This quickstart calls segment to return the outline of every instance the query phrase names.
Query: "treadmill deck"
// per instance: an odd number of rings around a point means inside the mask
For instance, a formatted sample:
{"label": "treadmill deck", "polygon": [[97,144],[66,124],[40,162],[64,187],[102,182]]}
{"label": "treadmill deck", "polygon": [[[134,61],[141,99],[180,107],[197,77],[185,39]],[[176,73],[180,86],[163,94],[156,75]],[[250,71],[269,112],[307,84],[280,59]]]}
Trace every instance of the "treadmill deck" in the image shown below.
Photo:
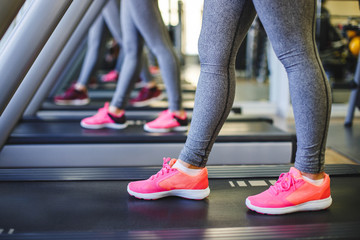
{"label": "treadmill deck", "polygon": [[31,236],[43,239],[59,234],[66,239],[94,239],[98,237],[102,239],[116,239],[123,237],[134,239],[161,238],[181,239],[185,237],[192,239],[200,239],[221,237],[223,239],[237,239],[241,237],[245,239],[297,238],[301,237],[345,239],[360,233],[359,227],[360,219],[358,207],[360,186],[360,175],[357,170],[357,174],[331,175],[333,205],[327,210],[312,212],[302,212],[279,216],[262,215],[247,209],[244,203],[247,196],[256,194],[266,189],[276,178],[270,177],[242,178],[210,178],[210,185],[211,192],[209,197],[200,201],[171,197],[150,201],[140,200],[128,195],[126,188],[128,180],[110,181],[46,181],[36,182],[30,181],[0,182],[0,228],[4,230],[0,238],[5,235],[11,239],[22,239],[33,239],[27,237]]}

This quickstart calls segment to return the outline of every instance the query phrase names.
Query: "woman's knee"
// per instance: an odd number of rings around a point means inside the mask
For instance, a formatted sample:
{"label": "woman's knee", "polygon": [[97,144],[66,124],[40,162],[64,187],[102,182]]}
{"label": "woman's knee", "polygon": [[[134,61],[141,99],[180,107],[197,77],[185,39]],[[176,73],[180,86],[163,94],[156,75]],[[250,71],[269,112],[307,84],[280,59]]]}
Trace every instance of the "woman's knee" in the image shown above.
{"label": "woman's knee", "polygon": [[291,71],[296,69],[300,69],[301,66],[308,67],[313,66],[316,61],[316,56],[314,50],[297,48],[292,48],[294,49],[288,49],[284,51],[277,51],[276,55],[287,71]]}
{"label": "woman's knee", "polygon": [[122,48],[126,56],[139,57],[141,57],[142,53],[142,46],[139,44],[133,41],[124,41]]}

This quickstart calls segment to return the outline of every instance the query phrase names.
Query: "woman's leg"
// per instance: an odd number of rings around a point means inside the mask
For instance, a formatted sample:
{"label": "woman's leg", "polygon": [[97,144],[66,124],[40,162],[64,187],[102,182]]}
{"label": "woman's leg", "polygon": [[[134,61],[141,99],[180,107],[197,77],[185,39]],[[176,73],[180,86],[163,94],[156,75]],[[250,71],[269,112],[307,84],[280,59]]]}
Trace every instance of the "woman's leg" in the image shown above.
{"label": "woman's leg", "polygon": [[144,84],[147,84],[153,81],[153,79],[149,70],[149,63],[147,54],[143,50],[142,57],[142,66],[140,75],[141,79]]}
{"label": "woman's leg", "polygon": [[121,45],[122,43],[121,27],[120,22],[120,9],[118,5],[115,0],[109,0],[107,4],[105,6],[102,12],[102,15],[112,35],[118,44]]}
{"label": "woman's leg", "polygon": [[[120,15],[120,7],[116,2],[115,0],[109,0],[109,1],[105,6],[102,12],[102,14],[106,23],[107,27],[108,27],[113,37],[116,41],[119,46],[122,46],[122,36],[121,32]],[[117,72],[120,72],[122,64],[124,59],[124,55],[122,50],[120,50],[120,53],[117,60],[115,68]]]}
{"label": "woman's leg", "polygon": [[[255,0],[255,6],[278,56],[285,66],[289,75],[290,85],[296,120],[301,132],[297,137],[301,139],[300,147],[306,149],[300,149],[297,158],[296,168],[291,168],[289,172],[281,174],[279,180],[267,190],[257,195],[248,197],[245,202],[248,208],[261,213],[270,214],[282,214],[299,211],[319,210],[328,208],[332,202],[330,191],[330,180],[328,174],[322,173],[323,179],[304,178],[301,168],[308,173],[318,173],[323,170],[322,151],[325,143],[330,107],[329,89],[318,58],[313,38],[313,29],[307,30],[308,26],[314,26],[315,0],[302,1],[272,0]],[[234,76],[234,62],[236,51],[246,32],[255,14],[254,7],[251,1],[225,1],[209,0],[205,2],[203,26],[199,43],[199,49],[201,64],[201,73],[196,96],[194,112],[190,130],[186,144],[179,158],[189,164],[200,167],[205,166],[211,147],[230,109],[233,100]],[[159,173],[144,181],[131,182],[128,186],[128,194],[145,199],[155,199],[167,196],[177,196],[198,199],[206,197],[208,193],[206,186],[208,186],[206,168],[190,169],[185,166],[175,159],[164,159],[163,169]],[[304,138],[311,142],[306,146]],[[294,90],[297,86],[301,90]],[[316,103],[321,106],[315,108]]]}
{"label": "woman's leg", "polygon": [[101,14],[95,21],[89,30],[88,37],[87,46],[87,50],[86,54],[81,70],[79,78],[77,82],[77,84],[84,86],[86,86],[89,79],[94,66],[96,63],[98,55],[98,51],[100,46],[102,33],[104,24],[104,20]]}
{"label": "woman's leg", "polygon": [[[206,0],[204,10],[202,31],[199,41],[199,48],[201,67],[201,73],[196,93],[193,117],[190,130],[185,147],[181,154],[180,158],[188,163],[198,166],[205,166],[209,153],[217,135],[229,112],[234,98],[235,76],[235,58],[239,47],[243,39],[255,16],[255,11],[251,1],[229,0]],[[208,176],[206,168],[196,169],[189,169],[180,164],[178,160],[174,159],[164,159],[163,169],[159,173],[144,181],[129,182],[128,189],[129,194],[139,198],[150,199],[155,199],[168,196],[178,196],[193,199],[202,199],[208,196],[210,192],[208,185]]]}
{"label": "woman's leg", "polygon": [[121,73],[119,77],[117,87],[110,105],[119,109],[124,109],[126,106],[131,91],[140,73],[142,64],[142,52],[144,41],[137,28],[130,10],[132,0],[122,0],[121,7],[121,24],[123,39],[122,50],[124,53],[124,61],[122,66]]}
{"label": "woman's leg", "polygon": [[203,20],[201,33],[199,40],[199,54],[201,66],[201,71],[196,93],[194,111],[189,133],[184,147],[179,158],[189,164],[201,167],[205,166],[212,147],[218,134],[230,111],[233,103],[235,90],[235,60],[238,49],[246,34],[256,14],[253,5],[251,1],[227,0],[207,0],[204,4]]}
{"label": "woman's leg", "polygon": [[[120,22],[120,8],[117,4],[115,0],[110,0],[108,4],[106,4],[102,13],[106,23],[112,35],[120,46],[122,45],[121,25]],[[147,57],[145,53],[143,53],[142,56],[142,60],[143,62],[141,71],[140,75],[144,83],[148,83],[152,81],[151,75],[149,71],[149,69]],[[124,60],[124,55],[122,50],[120,50],[121,52],[119,55],[118,60],[116,64],[116,69],[120,72],[122,64]]]}
{"label": "woman's leg", "polygon": [[278,57],[284,66],[288,75],[291,98],[294,111],[297,137],[297,149],[295,163],[295,167],[290,169],[288,173],[281,174],[278,181],[266,191],[253,196],[249,196],[246,200],[246,204],[249,209],[266,214],[283,214],[300,211],[310,211],[326,209],[332,204],[330,188],[330,178],[324,171],[324,154],[330,115],[331,103],[330,88],[318,56],[314,34],[316,10],[316,0],[297,1],[277,0],[253,0],[255,7]]}
{"label": "woman's leg", "polygon": [[155,54],[158,61],[161,72],[166,88],[169,101],[169,107],[171,111],[179,111],[182,107],[181,105],[182,101],[181,96],[179,63],[170,40],[170,38],[162,19],[158,6],[158,2],[155,0],[131,0],[128,5],[129,6],[128,10],[132,16],[134,23],[141,34],[150,50]]}
{"label": "woman's leg", "polygon": [[55,96],[54,100],[55,104],[62,105],[87,105],[90,101],[87,90],[87,84],[90,78],[92,72],[97,60],[100,45],[104,22],[102,15],[97,17],[97,18],[89,29],[87,41],[87,49],[86,53],[81,69],[78,79],[74,85],[69,88],[63,93],[59,95]]}
{"label": "woman's leg", "polygon": [[331,94],[329,84],[326,78],[319,58],[315,41],[315,26],[316,4],[315,0],[298,1],[276,0],[253,0],[257,13],[265,28],[276,54],[284,66],[288,75],[291,98],[295,119],[297,139],[297,150],[296,154],[295,167],[302,172],[316,174],[324,171],[324,156],[331,109]]}

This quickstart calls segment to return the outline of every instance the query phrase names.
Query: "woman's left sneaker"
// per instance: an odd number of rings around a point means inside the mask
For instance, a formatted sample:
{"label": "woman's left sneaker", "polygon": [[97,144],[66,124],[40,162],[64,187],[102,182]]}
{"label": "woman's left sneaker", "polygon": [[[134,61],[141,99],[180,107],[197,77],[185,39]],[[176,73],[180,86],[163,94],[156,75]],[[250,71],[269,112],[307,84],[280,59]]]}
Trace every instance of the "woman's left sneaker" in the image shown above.
{"label": "woman's left sneaker", "polygon": [[90,129],[100,129],[104,128],[119,129],[123,129],[127,127],[126,118],[125,113],[124,113],[120,116],[115,116],[108,111],[109,106],[109,102],[106,102],[103,108],[100,108],[97,113],[93,116],[85,118],[81,120],[80,124],[83,128]]}
{"label": "woman's left sneaker", "polygon": [[178,117],[173,113],[168,110],[165,110],[159,114],[159,117],[152,121],[145,124],[144,126],[144,130],[150,132],[161,133],[165,132],[178,131],[187,131],[188,129],[188,120],[186,115],[185,113],[185,117],[181,118]]}
{"label": "woman's left sneaker", "polygon": [[90,99],[86,90],[81,91],[76,89],[74,84],[69,88],[62,94],[58,95],[54,97],[54,103],[57,105],[72,105],[76,106],[85,105],[89,103],[90,101]]}
{"label": "woman's left sneaker", "polygon": [[105,83],[114,82],[116,82],[118,80],[119,74],[116,70],[113,70],[109,72],[101,77],[101,81]]}
{"label": "woman's left sneaker", "polygon": [[322,183],[318,185],[313,184],[305,180],[302,176],[300,171],[293,167],[292,167],[288,173],[282,173],[276,183],[267,190],[259,194],[253,196],[249,196],[246,200],[246,206],[250,209],[259,213],[273,215],[284,214],[302,211],[313,211],[326,209],[332,204],[332,200],[330,192],[330,180],[329,175],[325,174],[325,177]]}
{"label": "woman's left sneaker", "polygon": [[130,100],[131,105],[137,107],[142,107],[150,105],[152,102],[160,100],[164,98],[163,94],[162,94],[161,90],[159,90],[157,86],[151,88],[145,87],[143,87],[140,91],[137,97]]}
{"label": "woman's left sneaker", "polygon": [[176,196],[189,199],[200,200],[206,198],[210,193],[208,181],[208,173],[206,168],[203,168],[196,176],[189,175],[174,167],[173,166],[177,160],[176,159],[164,158],[163,161],[163,167],[158,173],[145,180],[130,182],[127,187],[127,190],[130,195],[140,199],[153,200],[170,196]]}

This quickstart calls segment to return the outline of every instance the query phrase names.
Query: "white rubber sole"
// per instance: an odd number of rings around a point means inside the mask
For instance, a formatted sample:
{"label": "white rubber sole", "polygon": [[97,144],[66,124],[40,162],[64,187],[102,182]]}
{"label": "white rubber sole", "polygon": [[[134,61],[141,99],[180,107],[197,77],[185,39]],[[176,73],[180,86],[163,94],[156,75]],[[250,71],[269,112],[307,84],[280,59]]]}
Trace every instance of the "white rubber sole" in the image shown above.
{"label": "white rubber sole", "polygon": [[151,128],[147,126],[147,124],[144,125],[144,130],[148,132],[157,133],[163,133],[175,131],[180,132],[184,132],[188,130],[188,126],[182,126],[171,128]]}
{"label": "white rubber sole", "polygon": [[206,189],[196,190],[183,190],[185,189],[177,190],[173,190],[155,193],[147,193],[149,194],[135,192],[129,189],[129,185],[128,184],[127,190],[130,195],[140,199],[151,200],[153,200],[165,197],[174,196],[180,197],[188,199],[201,200],[207,197],[210,193],[210,189],[208,186]]}
{"label": "white rubber sole", "polygon": [[86,98],[88,99],[83,99],[79,100],[81,99],[73,100],[59,100],[55,101],[55,103],[56,105],[67,106],[71,105],[78,106],[86,105],[90,103],[90,99]]}
{"label": "white rubber sole", "polygon": [[93,125],[87,124],[83,122],[80,122],[81,127],[88,129],[100,129],[104,128],[119,129],[123,129],[127,127],[127,123],[122,124],[110,123],[105,124]]}
{"label": "white rubber sole", "polygon": [[315,211],[322,210],[326,209],[331,206],[332,202],[332,200],[331,196],[325,199],[317,200],[306,202],[305,203],[294,206],[279,208],[267,208],[259,207],[252,205],[249,199],[247,197],[246,202],[246,206],[250,209],[257,212],[262,214],[277,215],[286,214],[295,212],[306,211]]}

